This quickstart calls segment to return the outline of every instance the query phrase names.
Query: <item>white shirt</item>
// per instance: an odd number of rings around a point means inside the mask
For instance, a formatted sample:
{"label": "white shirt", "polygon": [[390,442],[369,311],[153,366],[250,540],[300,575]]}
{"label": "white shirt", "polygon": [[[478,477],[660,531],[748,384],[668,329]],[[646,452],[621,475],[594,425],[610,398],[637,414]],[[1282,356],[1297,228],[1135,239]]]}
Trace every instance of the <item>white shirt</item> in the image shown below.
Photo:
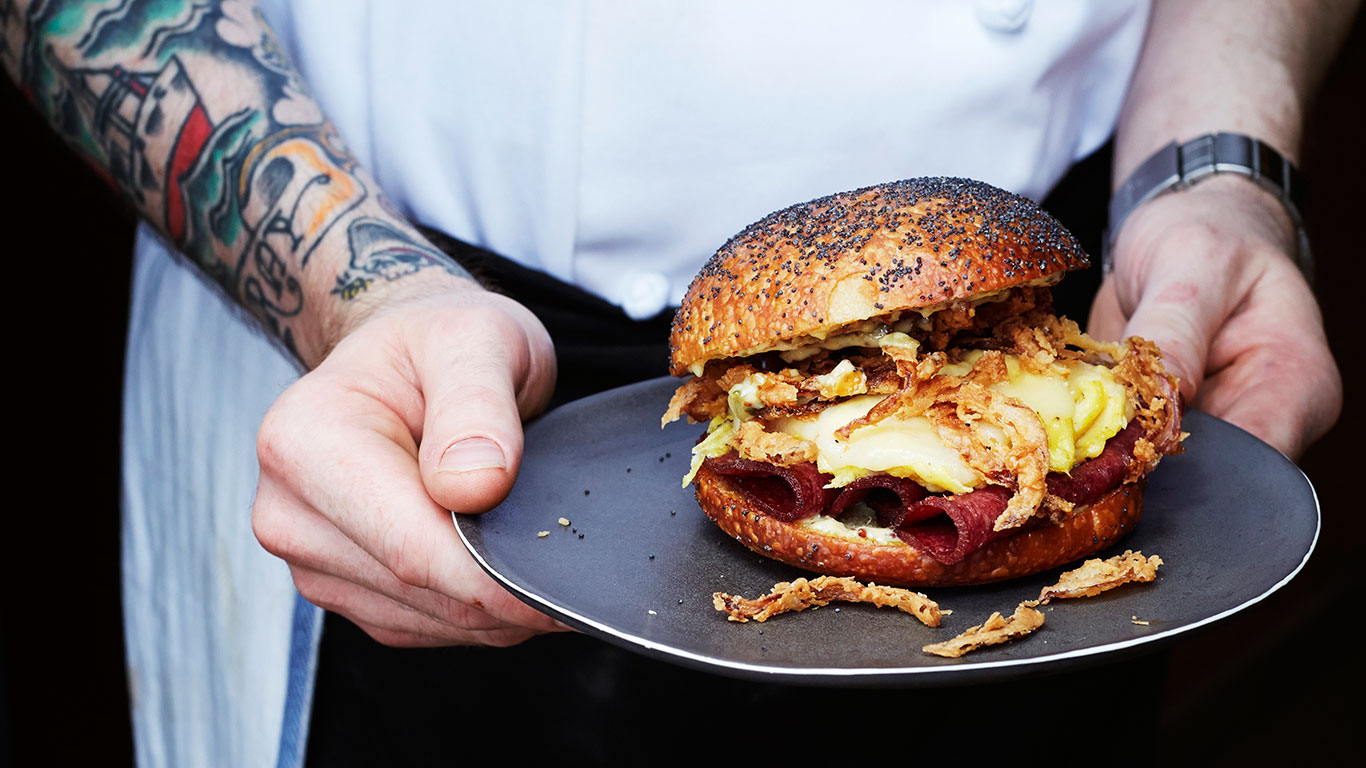
{"label": "white shirt", "polygon": [[700,262],[737,231],[771,211],[825,194],[910,176],[954,175],[974,177],[1039,199],[1074,161],[1096,149],[1111,132],[1143,32],[1146,6],[1140,2],[1053,0],[818,2],[641,2],[479,3],[330,1],[269,3],[270,15],[319,101],[369,171],[412,218],[588,289],[642,319],[679,302]]}
{"label": "white shirt", "polygon": [[[587,288],[637,318],[650,317],[679,299],[700,263],[733,233],[772,210],[821,195],[898,178],[942,174],[975,177],[1036,198],[1110,135],[1148,17],[1144,0],[981,0],[977,2],[656,2],[464,3],[412,0],[266,0],[266,14],[324,110],[388,196],[414,219]],[[145,227],[138,243],[125,389],[124,450],[124,604],[136,749],[140,765],[298,765],[304,740],[320,621],[317,611],[296,597],[285,565],[260,549],[249,528],[255,476],[254,432],[267,407],[298,373]]]}

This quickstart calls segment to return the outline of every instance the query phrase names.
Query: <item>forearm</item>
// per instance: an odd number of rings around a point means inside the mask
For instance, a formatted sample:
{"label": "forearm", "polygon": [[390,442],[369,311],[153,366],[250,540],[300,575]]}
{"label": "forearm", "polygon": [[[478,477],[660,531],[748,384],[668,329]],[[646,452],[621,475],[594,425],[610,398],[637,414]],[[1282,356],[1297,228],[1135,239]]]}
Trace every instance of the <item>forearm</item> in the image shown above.
{"label": "forearm", "polygon": [[1183,141],[1214,130],[1243,133],[1266,141],[1293,161],[1298,160],[1307,105],[1350,26],[1357,4],[1356,0],[1156,0],[1142,55],[1119,121],[1115,142],[1114,183],[1117,187],[1144,159],[1171,141]]}
{"label": "forearm", "polygon": [[[1278,196],[1238,174],[1228,173],[1205,178],[1174,194],[1156,194],[1136,207],[1111,237],[1113,273],[1106,276],[1091,310],[1090,330],[1103,339],[1137,334],[1159,344],[1168,370],[1179,376],[1186,403],[1242,426],[1292,457],[1332,426],[1342,401],[1341,381],[1326,341],[1314,294],[1296,264],[1298,244],[1294,223]],[[1158,0],[1135,78],[1123,109],[1115,143],[1114,180],[1117,187],[1154,152],[1169,144],[1220,131],[1253,135],[1294,161],[1299,159],[1305,113],[1356,9],[1355,3],[1308,0]]]}
{"label": "forearm", "polygon": [[468,285],[465,272],[428,244],[384,201],[373,178],[361,168],[311,97],[252,1],[244,0],[99,3],[21,0],[4,6],[4,62],[9,73],[59,132],[160,231],[307,365],[314,365],[379,299],[395,293],[420,293]]}

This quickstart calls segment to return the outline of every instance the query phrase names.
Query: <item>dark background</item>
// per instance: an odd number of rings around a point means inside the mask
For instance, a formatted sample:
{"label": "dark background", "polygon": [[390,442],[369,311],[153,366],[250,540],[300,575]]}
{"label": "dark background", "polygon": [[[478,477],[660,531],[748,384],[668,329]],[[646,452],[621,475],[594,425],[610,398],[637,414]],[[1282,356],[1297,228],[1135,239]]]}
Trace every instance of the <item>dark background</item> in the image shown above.
{"label": "dark background", "polygon": [[[10,267],[9,440],[20,458],[8,472],[11,501],[3,538],[6,587],[0,618],[0,765],[74,764],[97,757],[102,765],[132,764],[119,595],[119,411],[133,216],[51,133],[6,79],[0,79],[0,125],[4,125],[5,257]],[[1366,674],[1351,628],[1362,601],[1358,573],[1365,529],[1357,472],[1361,472],[1364,382],[1358,366],[1342,362],[1347,396],[1341,421],[1301,462],[1319,494],[1324,520],[1317,551],[1301,574],[1272,598],[1173,646],[1166,668],[1165,692],[1155,734],[1125,731],[1125,690],[1115,690],[1112,701],[1080,703],[1072,713],[1058,713],[1053,738],[1076,728],[1114,730],[1120,757],[1163,756],[1225,764],[1330,756],[1360,743],[1350,707]],[[1359,103],[1366,90],[1366,25],[1359,19],[1311,114],[1302,166],[1308,179],[1307,217],[1318,263],[1317,289],[1333,351],[1341,361],[1353,361],[1361,334],[1355,323],[1362,275],[1359,229],[1366,176]]]}

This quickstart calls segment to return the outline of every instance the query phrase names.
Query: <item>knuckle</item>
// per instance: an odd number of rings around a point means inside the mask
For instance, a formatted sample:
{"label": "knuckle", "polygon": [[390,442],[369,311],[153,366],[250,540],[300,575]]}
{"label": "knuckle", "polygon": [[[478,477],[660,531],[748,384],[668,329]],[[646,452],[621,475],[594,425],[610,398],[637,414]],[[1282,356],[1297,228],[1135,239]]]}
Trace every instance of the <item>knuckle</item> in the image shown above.
{"label": "knuckle", "polygon": [[337,613],[345,614],[345,599],[341,592],[322,578],[310,572],[299,569],[291,569],[291,574],[297,591],[310,603],[320,608]]}
{"label": "knuckle", "polygon": [[257,432],[256,449],[258,460],[262,473],[270,473],[286,465],[294,453],[295,431],[290,425],[287,410],[288,401],[283,395],[280,400],[268,410]]}
{"label": "knuckle", "polygon": [[308,463],[310,459],[304,454],[317,452],[315,435],[319,426],[329,415],[326,405],[335,386],[331,386],[315,371],[306,375],[285,390],[268,409],[257,429],[256,442],[257,457],[263,473],[285,476]]}
{"label": "knuckle", "polygon": [[361,607],[364,603],[363,596],[356,594],[357,588],[303,571],[296,570],[293,574],[295,585],[300,595],[313,605],[346,618],[377,642],[390,647],[415,647],[423,644],[421,636],[414,633],[373,623],[362,618],[366,612]]}
{"label": "knuckle", "polygon": [[517,626],[504,618],[517,607],[505,604],[510,601],[520,606],[520,602],[508,595],[487,590],[481,590],[459,595],[450,595],[434,590],[425,590],[418,593],[409,586],[401,598],[410,605],[420,606],[420,611],[437,623],[461,635],[473,635],[492,632]]}
{"label": "knuckle", "polygon": [[475,327],[482,331],[503,334],[521,334],[521,326],[511,312],[516,305],[511,305],[504,297],[491,293],[470,294],[470,301],[459,306],[453,307],[451,312],[441,314],[438,320],[447,324],[451,329],[466,331],[471,327]]}
{"label": "knuckle", "polygon": [[498,590],[487,590],[469,597],[465,601],[449,599],[446,621],[467,633],[473,642],[488,646],[505,647],[518,644],[535,635],[538,631],[526,625],[516,617],[526,615],[529,609],[509,593]]}
{"label": "knuckle", "polygon": [[433,590],[430,594],[430,605],[429,614],[438,621],[456,627],[464,628],[470,625],[471,613],[475,610],[460,599]]}
{"label": "knuckle", "polygon": [[262,547],[272,554],[285,560],[289,561],[298,555],[298,546],[286,513],[282,509],[260,498],[258,493],[258,498],[252,505],[251,522],[253,533]]}

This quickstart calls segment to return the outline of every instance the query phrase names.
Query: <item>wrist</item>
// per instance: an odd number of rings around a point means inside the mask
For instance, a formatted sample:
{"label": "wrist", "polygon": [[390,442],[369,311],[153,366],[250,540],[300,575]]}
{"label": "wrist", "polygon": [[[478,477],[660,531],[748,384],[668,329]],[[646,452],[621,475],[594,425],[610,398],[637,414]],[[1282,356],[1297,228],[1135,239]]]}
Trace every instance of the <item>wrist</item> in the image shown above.
{"label": "wrist", "polygon": [[[1272,147],[1252,137],[1230,133],[1208,133],[1181,143],[1172,142],[1140,164],[1117,188],[1109,206],[1109,224],[1103,241],[1102,268],[1107,273],[1113,271],[1115,246],[1131,218],[1154,201],[1164,197],[1211,199],[1228,198],[1230,210],[1246,205],[1264,208],[1268,223],[1275,225],[1270,240],[1280,241],[1307,280],[1312,279],[1312,260],[1301,214],[1303,206],[1303,179],[1294,165]],[[1222,212],[1216,201],[1215,213]]]}
{"label": "wrist", "polygon": [[422,237],[415,229],[383,207],[367,201],[344,219],[337,221],[299,269],[302,298],[299,312],[286,322],[271,326],[305,367],[312,369],[344,338],[374,315],[390,307],[406,305],[437,295],[458,296],[465,293],[476,297],[487,293],[461,266]]}
{"label": "wrist", "polygon": [[426,269],[397,279],[373,281],[362,290],[347,292],[344,272],[339,270],[332,289],[319,296],[316,305],[322,309],[314,315],[314,332],[306,344],[300,343],[298,353],[301,360],[308,368],[315,367],[342,340],[376,316],[403,308],[427,303],[441,297],[449,302],[461,304],[476,304],[484,302],[495,296],[470,278],[445,269]]}
{"label": "wrist", "polygon": [[1197,186],[1150,200],[1137,208],[1114,241],[1111,260],[1120,282],[1130,288],[1168,279],[1194,279],[1212,289],[1215,283],[1240,284],[1271,268],[1284,271],[1284,278],[1295,279],[1296,230],[1291,220],[1274,197],[1245,180],[1232,176],[1215,178]]}
{"label": "wrist", "polygon": [[[510,376],[521,412],[526,416],[544,410],[553,391],[556,372],[555,350],[548,332],[533,312],[511,298],[485,289],[471,281],[429,279],[395,287],[339,318],[328,347],[316,356],[314,367],[325,368],[336,360],[355,360],[357,355],[385,359],[387,367],[413,377],[422,367],[417,360],[466,355],[482,376]],[[424,388],[420,377],[407,381],[420,392]]]}

